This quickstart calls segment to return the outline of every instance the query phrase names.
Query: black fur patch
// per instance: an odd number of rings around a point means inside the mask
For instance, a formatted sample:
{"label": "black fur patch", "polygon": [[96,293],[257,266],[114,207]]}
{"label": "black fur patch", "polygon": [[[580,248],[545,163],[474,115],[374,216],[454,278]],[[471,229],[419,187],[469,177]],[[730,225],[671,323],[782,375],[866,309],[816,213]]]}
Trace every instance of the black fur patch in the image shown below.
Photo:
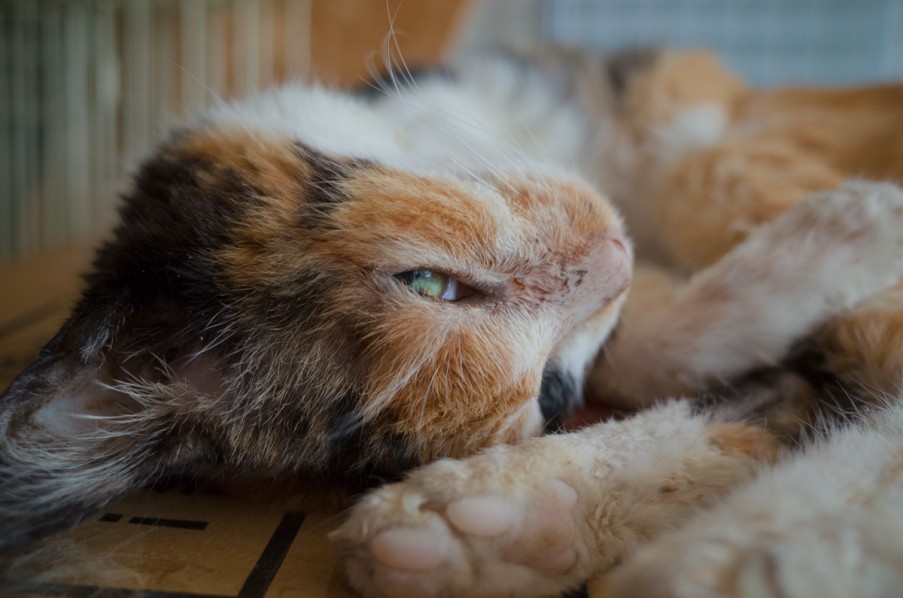
{"label": "black fur patch", "polygon": [[548,366],[542,378],[539,396],[539,403],[542,415],[546,422],[543,429],[543,433],[553,433],[561,430],[565,420],[575,408],[579,406],[582,400],[582,395],[573,377],[554,366]]}
{"label": "black fur patch", "polygon": [[806,338],[793,346],[782,362],[783,367],[794,371],[808,380],[814,385],[825,388],[837,388],[841,386],[840,380],[836,373],[830,371],[826,365],[826,359],[822,348],[810,338]]}
{"label": "black fur patch", "polygon": [[691,402],[693,414],[710,416],[713,420],[763,426],[784,443],[797,444],[805,437],[817,432],[825,425],[831,425],[845,422],[848,413],[856,411],[857,400],[855,393],[849,392],[835,376],[819,368],[818,355],[804,355],[796,351],[778,366],[753,371],[730,382],[712,387]]}
{"label": "black fur patch", "polygon": [[302,221],[307,228],[314,228],[322,225],[329,220],[323,218],[331,212],[334,207],[350,199],[350,197],[342,187],[342,183],[356,170],[376,167],[374,163],[366,159],[343,158],[333,158],[301,142],[295,142],[295,149],[299,156],[309,167],[311,171],[310,179],[305,182],[305,196],[302,208]]}
{"label": "black fur patch", "polygon": [[780,368],[764,368],[744,375],[732,381],[714,386],[699,394],[691,403],[691,410],[694,415],[717,414],[721,412],[737,410],[738,414],[736,417],[738,421],[760,421],[768,411],[783,400],[780,390],[782,378],[795,375],[791,372]]}
{"label": "black fur patch", "polygon": [[295,147],[298,154],[301,158],[311,169],[311,177],[307,184],[308,194],[305,201],[318,205],[339,203],[347,199],[347,195],[341,190],[341,184],[355,165],[353,161],[333,159],[303,143],[296,142]]}

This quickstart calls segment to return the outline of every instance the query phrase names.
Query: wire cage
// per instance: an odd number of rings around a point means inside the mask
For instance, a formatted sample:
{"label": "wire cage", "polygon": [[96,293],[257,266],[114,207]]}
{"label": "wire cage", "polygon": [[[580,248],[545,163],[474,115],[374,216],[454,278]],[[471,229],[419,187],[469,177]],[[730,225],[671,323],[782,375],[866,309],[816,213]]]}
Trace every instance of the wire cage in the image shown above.
{"label": "wire cage", "polygon": [[74,0],[10,0],[0,3],[0,260],[29,253],[89,234],[97,227],[97,220],[109,219],[121,173],[145,153],[150,144],[184,115],[222,97],[252,93],[261,86],[287,78],[304,78],[310,67],[308,37],[310,2],[299,0]]}
{"label": "wire cage", "polygon": [[89,236],[112,220],[117,190],[124,176],[167,131],[191,114],[216,101],[250,95],[259,90],[288,81],[318,80],[339,85],[355,84],[365,78],[368,61],[378,67],[390,23],[412,35],[398,36],[398,48],[411,63],[436,63],[471,0],[143,0],[0,0],[0,261]]}
{"label": "wire cage", "polygon": [[606,49],[613,49],[639,45],[659,45],[667,47],[703,47],[717,50],[730,66],[754,84],[764,86],[791,84],[842,85],[871,83],[901,78],[903,72],[903,3],[898,0],[543,0],[540,20],[542,36],[548,41]]}

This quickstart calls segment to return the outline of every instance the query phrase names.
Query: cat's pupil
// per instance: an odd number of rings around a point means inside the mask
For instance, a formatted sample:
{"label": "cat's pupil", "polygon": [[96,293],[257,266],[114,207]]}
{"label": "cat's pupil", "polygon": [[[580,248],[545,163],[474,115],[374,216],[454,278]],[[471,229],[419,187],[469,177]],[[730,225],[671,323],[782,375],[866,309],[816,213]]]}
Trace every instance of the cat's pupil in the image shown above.
{"label": "cat's pupil", "polygon": [[426,270],[412,270],[414,271],[404,272],[397,275],[400,280],[410,288],[421,295],[433,298],[442,298],[448,288],[450,276],[443,274]]}

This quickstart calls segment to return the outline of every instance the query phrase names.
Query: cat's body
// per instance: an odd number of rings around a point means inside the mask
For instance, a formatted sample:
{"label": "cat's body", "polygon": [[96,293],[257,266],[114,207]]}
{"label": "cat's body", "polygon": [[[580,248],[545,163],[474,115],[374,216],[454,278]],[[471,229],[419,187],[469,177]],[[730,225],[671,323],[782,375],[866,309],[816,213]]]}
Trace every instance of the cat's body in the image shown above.
{"label": "cat's body", "polygon": [[[765,184],[738,191],[692,161],[743,135],[755,114],[781,113],[705,57],[638,54],[614,60],[558,54],[532,61],[503,58],[424,78],[382,94],[347,95],[316,89],[288,89],[213,111],[163,145],[136,177],[116,238],[101,250],[84,297],[68,323],[2,397],[0,415],[0,544],[19,544],[63,526],[124,493],[170,475],[234,474],[260,478],[308,475],[391,475],[442,456],[467,456],[486,446],[530,437],[578,405],[586,369],[617,322],[631,276],[632,249],[617,213],[598,191],[608,192],[626,215],[641,257],[678,275],[708,265],[688,281],[638,267],[626,318],[590,377],[589,394],[635,408],[676,392],[698,392],[779,362],[812,328],[893,284],[903,271],[903,196],[891,186],[855,184],[810,200],[783,216],[777,214],[850,175],[891,173],[890,169],[805,178],[785,195]],[[552,593],[584,581],[734,487],[817,417],[825,386],[810,372],[779,372],[763,394],[749,381],[732,387],[737,396],[661,407],[633,419],[490,451],[472,460],[441,463],[370,496],[338,535],[356,588],[365,593],[414,591]],[[809,349],[828,371],[896,393],[894,355],[874,364],[875,343],[858,336],[863,318],[878,319],[877,333],[895,355],[894,332],[866,306],[820,331]],[[441,288],[422,287],[424,270],[440,274]],[[741,183],[759,164],[732,173]],[[817,153],[808,139],[795,149]],[[901,94],[889,88],[870,97]]]}

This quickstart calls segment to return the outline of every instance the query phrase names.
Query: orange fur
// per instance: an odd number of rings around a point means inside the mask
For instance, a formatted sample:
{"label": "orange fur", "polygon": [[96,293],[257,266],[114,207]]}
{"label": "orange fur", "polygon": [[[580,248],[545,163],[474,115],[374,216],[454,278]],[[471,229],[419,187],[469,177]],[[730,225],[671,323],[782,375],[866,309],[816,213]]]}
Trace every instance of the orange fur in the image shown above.
{"label": "orange fur", "polygon": [[[626,126],[642,153],[638,167],[647,177],[650,170],[660,173],[646,193],[652,203],[650,215],[673,260],[683,268],[694,270],[715,262],[759,224],[768,221],[814,192],[834,188],[843,180],[854,176],[903,182],[903,115],[898,108],[903,100],[903,86],[892,85],[850,90],[785,89],[760,91],[746,87],[710,54],[690,52],[665,55],[648,73],[639,75],[624,99]],[[710,106],[721,110],[726,120],[722,137],[713,145],[685,152],[672,162],[653,164],[662,158],[655,155],[658,131],[674,122],[687,109]]]}
{"label": "orange fur", "polygon": [[772,463],[776,461],[779,449],[779,444],[776,438],[764,428],[757,426],[750,426],[739,424],[718,424],[709,427],[707,430],[710,440],[727,454],[747,456],[756,460]]}
{"label": "orange fur", "polygon": [[903,283],[894,289],[887,291],[864,303],[852,312],[838,317],[821,328],[812,339],[812,344],[821,348],[825,361],[823,366],[827,371],[842,372],[849,384],[862,389],[880,403],[886,398],[886,393],[903,391],[903,337]]}
{"label": "orange fur", "polygon": [[748,88],[738,77],[726,70],[713,54],[699,50],[682,53],[667,53],[657,60],[652,68],[637,75],[629,87],[623,102],[622,115],[626,126],[635,136],[640,137],[650,134],[657,125],[672,121],[685,107],[703,104],[711,104],[731,106],[750,92]]}
{"label": "orange fur", "polygon": [[[325,235],[324,253],[352,260],[362,266],[380,268],[425,266],[417,261],[425,254],[451,254],[457,259],[473,260],[486,266],[493,253],[491,245],[498,236],[499,222],[483,198],[465,191],[452,181],[440,181],[385,169],[365,169],[354,173],[343,185],[344,192],[359,200],[353,205],[338,205],[332,217],[335,226]],[[348,237],[348,231],[354,231],[354,237]],[[373,251],[378,246],[382,251]]]}

